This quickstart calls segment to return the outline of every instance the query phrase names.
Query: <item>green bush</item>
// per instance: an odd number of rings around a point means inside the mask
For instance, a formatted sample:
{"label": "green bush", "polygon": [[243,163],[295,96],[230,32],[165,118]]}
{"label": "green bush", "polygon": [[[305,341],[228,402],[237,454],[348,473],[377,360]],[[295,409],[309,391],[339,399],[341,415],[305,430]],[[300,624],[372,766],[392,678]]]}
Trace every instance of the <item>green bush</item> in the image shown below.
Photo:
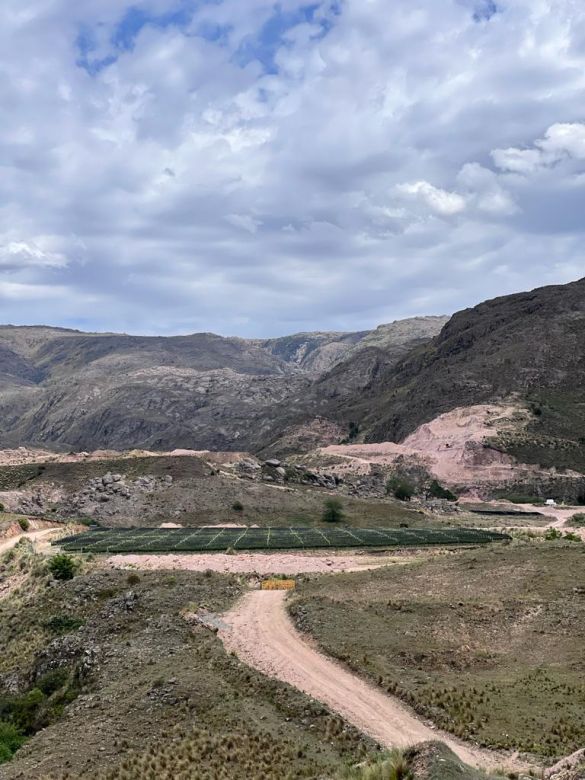
{"label": "green bush", "polygon": [[564,536],[558,529],[554,528],[549,528],[545,533],[544,538],[547,540],[556,540],[560,539]]}
{"label": "green bush", "polygon": [[129,574],[126,579],[127,583],[132,586],[139,584],[141,580],[139,575],[138,574],[134,572]]}
{"label": "green bush", "polygon": [[232,505],[232,510],[240,512],[244,510],[244,508],[243,504],[239,501],[235,501]]}
{"label": "green bush", "polygon": [[565,540],[576,542],[582,542],[581,537],[577,534],[573,532],[567,532],[564,537]]}
{"label": "green bush", "polygon": [[576,513],[578,514],[573,515],[567,520],[565,524],[570,526],[579,528],[581,527],[585,527],[585,514],[581,513]]}
{"label": "green bush", "polygon": [[451,501],[457,501],[457,496],[453,492],[445,488],[435,479],[431,483],[429,489],[429,495],[434,498],[445,499]]}
{"label": "green bush", "polygon": [[59,690],[65,685],[69,677],[69,670],[62,668],[58,668],[47,673],[42,677],[37,680],[36,687],[47,697]]}
{"label": "green bush", "polygon": [[39,688],[35,687],[24,694],[11,700],[9,707],[12,722],[25,734],[29,735],[34,734],[38,727],[38,722],[39,712],[45,702],[46,698],[45,694]]}
{"label": "green bush", "polygon": [[67,615],[54,615],[43,624],[45,628],[56,634],[64,634],[76,630],[84,624],[84,620]]}
{"label": "green bush", "polygon": [[24,742],[25,738],[21,731],[12,723],[5,721],[0,721],[0,764],[10,760],[14,754]]}
{"label": "green bush", "polygon": [[394,477],[390,478],[386,484],[386,493],[395,495],[393,496],[402,501],[409,501],[415,493],[415,485],[407,479],[394,476]]}
{"label": "green bush", "polygon": [[323,514],[322,515],[322,520],[326,522],[339,522],[344,518],[343,505],[339,499],[335,498],[330,498],[325,501]]}
{"label": "green bush", "polygon": [[52,557],[49,562],[49,569],[55,579],[60,580],[71,580],[75,575],[79,567],[79,563],[71,556],[65,553],[61,553]]}
{"label": "green bush", "polygon": [[18,519],[18,523],[21,529],[25,532],[29,530],[30,528],[30,523],[28,519],[24,517],[21,517]]}

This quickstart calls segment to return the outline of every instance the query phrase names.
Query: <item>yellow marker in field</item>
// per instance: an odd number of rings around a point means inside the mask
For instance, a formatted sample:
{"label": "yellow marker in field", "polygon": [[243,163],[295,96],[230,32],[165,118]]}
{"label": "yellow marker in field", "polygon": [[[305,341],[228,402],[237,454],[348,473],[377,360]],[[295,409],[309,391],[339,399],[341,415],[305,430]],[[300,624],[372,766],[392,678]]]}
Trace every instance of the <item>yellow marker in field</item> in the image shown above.
{"label": "yellow marker in field", "polygon": [[261,589],[266,590],[287,590],[294,589],[296,585],[295,580],[289,579],[268,579],[261,582]]}

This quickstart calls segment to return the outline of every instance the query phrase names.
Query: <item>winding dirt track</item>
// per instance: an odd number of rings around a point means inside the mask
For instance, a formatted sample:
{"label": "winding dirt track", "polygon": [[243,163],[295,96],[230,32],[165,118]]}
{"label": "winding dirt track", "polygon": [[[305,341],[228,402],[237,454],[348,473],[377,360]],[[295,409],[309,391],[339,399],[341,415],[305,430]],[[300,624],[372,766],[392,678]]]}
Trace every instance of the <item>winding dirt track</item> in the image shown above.
{"label": "winding dirt track", "polygon": [[37,541],[48,535],[55,533],[58,529],[56,528],[50,528],[14,535],[4,540],[0,540],[0,554],[1,554],[12,548],[23,538],[27,538],[32,541]]}
{"label": "winding dirt track", "polygon": [[228,651],[232,651],[244,662],[267,675],[284,681],[325,704],[363,732],[386,747],[404,747],[420,742],[439,739],[446,743],[465,763],[490,770],[506,765],[507,770],[526,768],[506,757],[468,745],[443,732],[426,725],[399,701],[361,679],[314,649],[295,628],[286,611],[284,591],[250,591],[223,617],[225,625],[218,632]]}

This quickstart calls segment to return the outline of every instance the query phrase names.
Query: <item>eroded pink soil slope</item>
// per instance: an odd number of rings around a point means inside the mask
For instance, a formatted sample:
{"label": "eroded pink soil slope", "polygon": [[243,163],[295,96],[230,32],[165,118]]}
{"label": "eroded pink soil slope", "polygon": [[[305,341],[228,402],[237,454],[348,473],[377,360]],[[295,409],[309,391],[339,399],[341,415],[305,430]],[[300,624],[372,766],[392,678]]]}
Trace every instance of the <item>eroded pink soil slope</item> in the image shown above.
{"label": "eroded pink soil slope", "polygon": [[318,450],[323,455],[336,455],[347,459],[347,463],[331,467],[332,470],[368,473],[371,464],[390,465],[400,456],[419,459],[439,480],[453,484],[466,484],[499,483],[538,473],[538,468],[517,463],[512,457],[485,446],[484,441],[501,431],[520,428],[526,423],[527,412],[512,404],[486,404],[459,408],[444,414],[421,426],[400,444],[389,442],[348,445],[332,445]]}

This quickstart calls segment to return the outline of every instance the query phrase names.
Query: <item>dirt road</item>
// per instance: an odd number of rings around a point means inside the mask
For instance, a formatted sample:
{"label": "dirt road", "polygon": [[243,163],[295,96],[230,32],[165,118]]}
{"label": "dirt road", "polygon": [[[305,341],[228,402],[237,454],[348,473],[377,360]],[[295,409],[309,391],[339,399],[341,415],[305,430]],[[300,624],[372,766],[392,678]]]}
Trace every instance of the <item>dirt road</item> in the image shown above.
{"label": "dirt road", "polygon": [[228,651],[233,651],[242,661],[264,673],[288,683],[323,703],[359,729],[387,747],[405,747],[418,742],[441,739],[465,762],[473,766],[492,769],[505,765],[508,770],[525,767],[512,766],[513,762],[494,753],[467,745],[451,736],[425,724],[398,700],[384,693],[318,652],[295,628],[285,610],[285,591],[251,591],[229,612],[223,618],[226,628],[220,629],[219,634]]}
{"label": "dirt road", "polygon": [[2,554],[16,545],[21,539],[26,538],[32,541],[37,541],[47,536],[56,532],[59,528],[49,528],[41,530],[19,534],[12,536],[4,540],[0,540],[0,554]]}

